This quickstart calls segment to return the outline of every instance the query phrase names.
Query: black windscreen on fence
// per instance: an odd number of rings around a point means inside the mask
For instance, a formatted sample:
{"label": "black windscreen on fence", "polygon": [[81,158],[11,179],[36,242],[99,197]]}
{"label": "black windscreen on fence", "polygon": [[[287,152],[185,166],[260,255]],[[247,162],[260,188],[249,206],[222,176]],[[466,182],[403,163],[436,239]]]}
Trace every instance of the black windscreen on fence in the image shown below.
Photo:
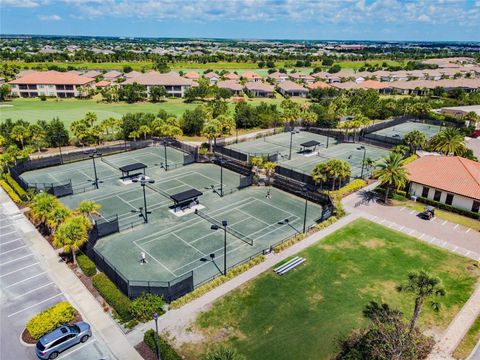
{"label": "black windscreen on fence", "polygon": [[249,174],[251,175],[245,176],[240,178],[240,183],[239,188],[244,188],[252,185],[253,183],[253,173]]}
{"label": "black windscreen on fence", "polygon": [[215,151],[215,152],[219,152],[225,156],[244,162],[248,162],[248,155],[245,153],[240,152],[233,149],[231,149],[219,146],[214,147]]}
{"label": "black windscreen on fence", "polygon": [[44,186],[43,189],[38,185],[40,184],[35,184],[37,188],[38,189],[43,190],[50,194],[54,195],[57,197],[61,197],[71,195],[73,194],[73,190],[71,180],[70,182],[63,184],[53,184],[49,186]]}
{"label": "black windscreen on fence", "polygon": [[120,231],[118,215],[115,215],[108,219],[102,218],[98,219],[95,224],[95,226],[98,232],[98,237],[103,237]]}

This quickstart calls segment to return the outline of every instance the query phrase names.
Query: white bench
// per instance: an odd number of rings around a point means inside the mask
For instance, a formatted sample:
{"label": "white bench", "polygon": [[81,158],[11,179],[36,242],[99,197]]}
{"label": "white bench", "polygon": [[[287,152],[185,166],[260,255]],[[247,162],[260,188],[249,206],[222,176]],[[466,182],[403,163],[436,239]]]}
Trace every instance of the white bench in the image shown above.
{"label": "white bench", "polygon": [[284,264],[274,269],[274,272],[281,276],[300,265],[304,263],[306,260],[305,258],[299,257],[298,256],[293,258]]}

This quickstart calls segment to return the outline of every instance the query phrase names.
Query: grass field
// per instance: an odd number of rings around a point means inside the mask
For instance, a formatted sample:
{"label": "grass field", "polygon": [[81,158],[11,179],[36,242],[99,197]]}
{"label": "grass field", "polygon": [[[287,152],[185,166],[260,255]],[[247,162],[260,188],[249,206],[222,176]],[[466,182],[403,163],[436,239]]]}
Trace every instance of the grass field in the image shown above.
{"label": "grass field", "polygon": [[480,315],[474,323],[453,354],[456,359],[467,359],[471,352],[475,347],[480,340]]}
{"label": "grass field", "polygon": [[[0,107],[0,121],[10,118],[13,120],[22,119],[32,123],[38,120],[50,120],[57,116],[69,127],[72,121],[77,120],[84,117],[87,112],[95,112],[100,120],[110,117],[120,118],[125,114],[139,112],[156,113],[161,109],[179,116],[183,114],[185,110],[194,109],[200,103],[186,103],[181,99],[169,99],[161,103],[152,103],[148,102],[131,104],[123,103],[101,103],[94,99],[89,100],[69,99],[58,100],[52,99],[45,101],[38,99],[17,99],[0,104],[7,106]],[[280,95],[275,98],[269,99],[248,99],[248,103],[252,105],[257,105],[264,101],[270,104],[275,104],[280,105],[283,99]],[[235,104],[230,102],[229,107],[232,114]],[[307,101],[304,99],[300,99],[296,101],[302,102]]]}
{"label": "grass field", "polygon": [[[36,62],[28,63],[20,61],[9,62],[9,64],[15,64],[22,68],[33,68],[40,67],[45,68],[49,65],[54,65],[65,68],[72,66],[81,69],[110,70],[122,70],[124,66],[130,66],[135,70],[139,71],[143,69],[148,70],[152,69],[153,63],[149,61],[141,62],[96,63],[86,62],[51,62],[47,63],[43,62]],[[240,73],[245,70],[258,70],[259,73],[266,74],[267,69],[259,69],[257,63],[251,62],[238,63],[236,62],[220,62],[201,64],[203,63],[183,62],[168,64],[172,70],[179,70],[188,71],[192,70],[201,71],[206,69],[221,70],[239,71]],[[352,70],[357,69],[364,65],[365,61],[339,61],[338,64],[345,70]],[[371,65],[387,63],[389,65],[402,65],[403,62],[388,60],[368,60],[367,62]],[[277,68],[285,67],[289,69],[293,68],[294,61],[284,62],[286,61],[280,61],[275,63]],[[303,71],[310,72],[314,67],[321,66],[321,62],[313,62],[311,67],[307,68],[294,68],[298,71]]]}
{"label": "grass field", "polygon": [[395,286],[405,280],[408,272],[414,270],[427,269],[442,279],[447,295],[442,301],[442,311],[436,314],[425,306],[420,319],[420,326],[435,333],[445,328],[469,297],[480,274],[478,268],[469,260],[428,245],[413,238],[366,220],[358,220],[327,237],[318,244],[298,254],[308,259],[306,264],[281,278],[270,271],[216,302],[212,308],[199,316],[196,325],[205,336],[203,344],[188,344],[182,349],[188,358],[193,358],[213,343],[226,342],[234,346],[250,360],[311,359],[330,359],[337,351],[337,340],[366,323],[362,316],[362,309],[371,300],[383,301],[402,310],[409,319],[413,308],[413,297],[395,292]]}

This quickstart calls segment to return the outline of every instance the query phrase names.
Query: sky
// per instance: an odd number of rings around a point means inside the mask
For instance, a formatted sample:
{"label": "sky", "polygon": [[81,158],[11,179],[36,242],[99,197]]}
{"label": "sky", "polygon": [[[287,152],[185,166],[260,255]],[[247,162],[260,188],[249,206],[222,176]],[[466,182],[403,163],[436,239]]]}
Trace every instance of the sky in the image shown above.
{"label": "sky", "polygon": [[0,0],[0,34],[70,35],[144,37],[163,37],[259,39],[352,40],[470,41],[480,41],[480,0],[155,0]]}

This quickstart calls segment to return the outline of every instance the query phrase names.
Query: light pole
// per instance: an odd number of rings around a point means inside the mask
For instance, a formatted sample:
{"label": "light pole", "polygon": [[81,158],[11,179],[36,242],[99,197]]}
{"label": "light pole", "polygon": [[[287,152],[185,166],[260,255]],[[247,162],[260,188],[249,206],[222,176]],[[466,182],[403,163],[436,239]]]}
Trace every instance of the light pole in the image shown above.
{"label": "light pole", "polygon": [[305,203],[304,214],[303,229],[303,233],[306,233],[306,221],[307,215],[308,203],[308,199],[307,195],[308,193],[308,189],[304,188],[302,191],[305,197]]}
{"label": "light pole", "polygon": [[[227,259],[226,261],[227,253],[227,225],[228,225],[226,220],[222,220],[222,225],[224,233],[224,270],[223,275],[226,276],[227,272]],[[212,230],[216,230],[220,229],[220,226],[214,224],[210,226]]]}
{"label": "light pole", "polygon": [[132,180],[132,182],[136,183],[139,182],[142,187],[143,190],[144,206],[143,212],[141,212],[141,216],[143,216],[145,224],[146,223],[148,223],[148,214],[152,212],[148,212],[147,207],[146,195],[145,186],[148,184],[152,184],[156,182],[152,179],[147,179],[144,174],[139,176],[139,177]]}
{"label": "light pole", "polygon": [[293,139],[293,135],[299,133],[299,131],[292,130],[291,132],[290,130],[290,139],[289,156],[289,160],[291,160],[292,147]]}
{"label": "light pole", "polygon": [[158,315],[156,312],[153,314],[153,318],[155,322],[156,331],[155,336],[156,351],[156,355],[158,360],[161,360],[160,346],[158,336],[159,338],[158,329]]}
{"label": "light pole", "polygon": [[363,146],[357,147],[357,150],[362,150],[364,151],[362,163],[361,173],[361,177],[363,180],[364,168],[366,156],[366,147],[362,145]]}
{"label": "light pole", "polygon": [[222,270],[219,268],[215,261],[215,253],[212,253],[209,255],[210,259],[209,259],[205,257],[201,258],[200,261],[203,262],[211,261],[215,266],[221,275],[222,274],[223,274]]}
{"label": "light pole", "polygon": [[100,155],[102,154],[98,153],[96,149],[94,149],[90,152],[84,152],[92,159],[93,163],[94,175],[95,178],[93,184],[95,185],[96,189],[99,189],[99,185],[98,185],[100,182],[97,175],[96,165],[95,158],[102,156]]}
{"label": "light pole", "polygon": [[328,150],[329,145],[329,141],[328,130],[327,131],[327,138],[326,147]]}
{"label": "light pole", "polygon": [[220,187],[221,185],[220,192],[220,197],[223,197],[224,193],[223,192],[223,166],[225,162],[225,160],[223,158],[223,152],[221,158],[218,159],[218,161],[220,164],[221,169],[220,170]]}
{"label": "light pole", "polygon": [[168,167],[167,150],[167,143],[168,145],[167,139],[163,139],[164,149],[165,165],[165,171],[168,171]]}

